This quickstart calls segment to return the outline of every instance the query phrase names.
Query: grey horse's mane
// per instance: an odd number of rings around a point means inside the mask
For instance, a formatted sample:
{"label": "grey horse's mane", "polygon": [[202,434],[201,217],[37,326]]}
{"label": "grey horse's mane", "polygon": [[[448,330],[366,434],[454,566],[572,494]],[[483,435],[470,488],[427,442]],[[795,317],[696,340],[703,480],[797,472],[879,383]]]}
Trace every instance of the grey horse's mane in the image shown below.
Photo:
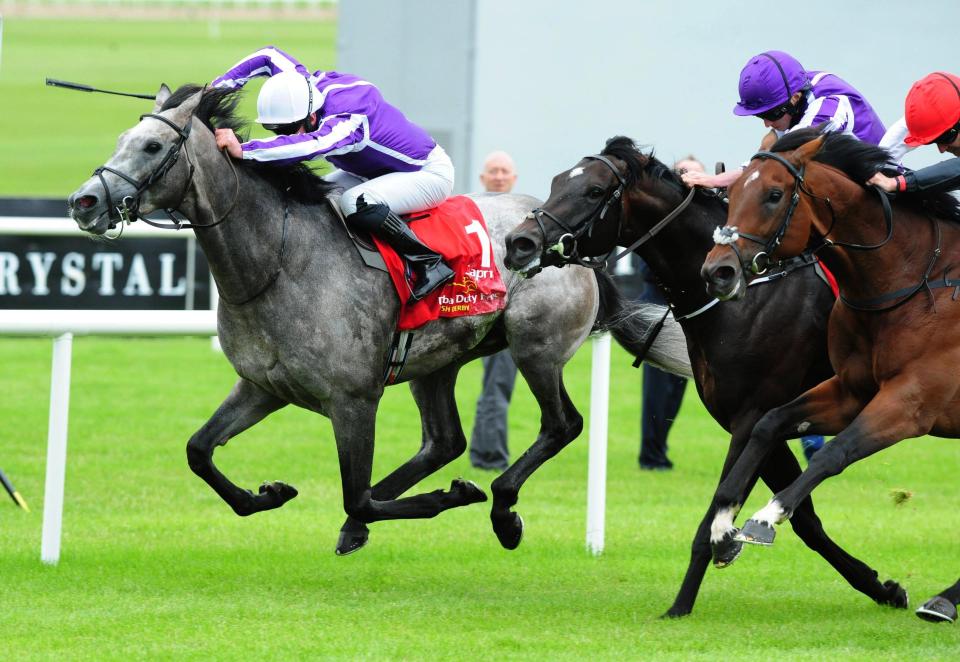
{"label": "grey horse's mane", "polygon": [[[192,84],[186,84],[175,90],[164,103],[161,110],[166,110],[177,107],[190,97],[203,89],[203,95],[193,115],[212,131],[217,128],[231,128],[244,140],[248,132],[249,123],[236,114],[236,108],[243,92],[238,89],[216,88],[205,88]],[[328,193],[335,186],[324,180],[307,166],[302,163],[279,165],[249,160],[238,160],[237,166],[258,177],[297,201],[308,204],[323,203]]]}

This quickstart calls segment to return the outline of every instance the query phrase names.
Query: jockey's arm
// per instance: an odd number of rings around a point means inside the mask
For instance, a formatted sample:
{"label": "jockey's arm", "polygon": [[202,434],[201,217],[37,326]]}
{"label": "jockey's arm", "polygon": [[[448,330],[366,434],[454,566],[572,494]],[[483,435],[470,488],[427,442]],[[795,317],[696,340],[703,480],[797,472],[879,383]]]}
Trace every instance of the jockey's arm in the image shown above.
{"label": "jockey's arm", "polygon": [[366,144],[368,129],[368,120],[366,115],[358,114],[339,114],[325,117],[315,131],[291,135],[281,135],[267,140],[252,140],[241,145],[242,159],[291,163],[310,160],[334,152],[341,154],[357,151]]}
{"label": "jockey's arm", "polygon": [[960,189],[960,158],[952,158],[915,171],[908,171],[901,175],[894,177],[888,177],[880,173],[875,174],[867,183],[875,185],[889,192],[925,192],[946,191]]}
{"label": "jockey's arm", "polygon": [[701,172],[686,172],[681,175],[683,181],[688,187],[699,186],[707,188],[718,188],[727,187],[738,179],[744,169],[741,167],[716,175],[711,175]]}
{"label": "jockey's arm", "polygon": [[238,88],[243,86],[252,78],[260,76],[272,76],[283,71],[297,71],[306,76],[310,75],[305,66],[288,54],[273,46],[267,46],[242,59],[223,75],[218,77],[211,82],[211,86],[218,87]]}

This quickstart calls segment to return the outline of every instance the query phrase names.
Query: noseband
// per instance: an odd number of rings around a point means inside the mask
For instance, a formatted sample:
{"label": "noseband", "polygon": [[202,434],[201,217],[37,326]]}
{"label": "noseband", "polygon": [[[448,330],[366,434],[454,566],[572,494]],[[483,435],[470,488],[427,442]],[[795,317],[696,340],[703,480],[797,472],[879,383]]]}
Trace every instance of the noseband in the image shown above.
{"label": "noseband", "polygon": [[[191,133],[193,118],[192,114],[182,128],[164,116],[152,112],[139,116],[140,121],[147,117],[161,121],[176,131],[179,137],[166,154],[163,159],[147,177],[139,181],[122,172],[104,165],[96,169],[93,174],[98,177],[107,197],[108,214],[115,212],[123,224],[128,224],[138,220],[162,229],[181,229],[214,227],[226,219],[236,203],[237,195],[234,196],[234,202],[221,217],[208,224],[195,224],[176,217],[174,208],[163,208],[173,222],[168,224],[152,221],[141,215],[139,210],[141,197],[149,188],[167,174],[178,161],[181,151],[185,154],[190,168],[179,199],[183,200],[192,182],[195,170],[186,145]],[[114,203],[103,172],[108,172],[121,178],[135,187],[134,193],[123,198],[118,205]],[[238,194],[239,192],[239,179],[232,161],[227,157],[235,176]]]}
{"label": "noseband", "polygon": [[[608,198],[595,209],[579,228],[574,229],[550,212],[542,208],[536,208],[531,212],[541,232],[544,247],[547,243],[547,235],[543,220],[543,216],[552,221],[566,232],[554,244],[544,249],[544,254],[555,252],[562,259],[559,266],[574,263],[593,269],[603,268],[613,249],[601,258],[582,257],[578,255],[578,240],[585,234],[591,235],[595,223],[603,220],[612,205],[621,201],[627,182],[612,162],[603,155],[592,155],[583,158],[600,161],[608,167],[620,183]],[[618,237],[620,220],[618,217]]]}

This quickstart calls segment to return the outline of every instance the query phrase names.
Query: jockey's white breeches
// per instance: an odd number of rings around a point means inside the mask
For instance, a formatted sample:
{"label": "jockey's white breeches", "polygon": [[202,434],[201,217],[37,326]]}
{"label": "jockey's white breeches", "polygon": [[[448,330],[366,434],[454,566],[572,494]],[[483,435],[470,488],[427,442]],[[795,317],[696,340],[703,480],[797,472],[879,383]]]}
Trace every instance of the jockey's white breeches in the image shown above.
{"label": "jockey's white breeches", "polygon": [[340,205],[344,215],[348,216],[356,211],[357,200],[361,194],[367,204],[386,204],[395,214],[408,214],[437,206],[452,194],[454,183],[454,166],[443,148],[437,145],[430,152],[423,167],[419,171],[390,173],[368,180],[343,170],[336,170],[326,175],[325,179],[346,189],[341,198]]}

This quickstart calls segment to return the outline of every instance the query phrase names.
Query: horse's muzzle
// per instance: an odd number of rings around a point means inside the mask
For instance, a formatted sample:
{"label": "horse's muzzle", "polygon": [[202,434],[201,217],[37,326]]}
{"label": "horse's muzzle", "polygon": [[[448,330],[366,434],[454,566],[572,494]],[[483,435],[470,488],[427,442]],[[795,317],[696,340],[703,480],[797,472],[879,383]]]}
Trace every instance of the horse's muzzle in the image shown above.
{"label": "horse's muzzle", "polygon": [[535,269],[539,271],[543,247],[539,234],[521,230],[515,230],[507,235],[505,239],[506,251],[504,263],[507,268],[518,273],[532,275]]}
{"label": "horse's muzzle", "polygon": [[746,284],[742,270],[734,252],[725,246],[717,246],[707,256],[701,270],[701,278],[706,282],[706,290],[710,295],[722,300],[740,299],[744,296],[746,289]]}

